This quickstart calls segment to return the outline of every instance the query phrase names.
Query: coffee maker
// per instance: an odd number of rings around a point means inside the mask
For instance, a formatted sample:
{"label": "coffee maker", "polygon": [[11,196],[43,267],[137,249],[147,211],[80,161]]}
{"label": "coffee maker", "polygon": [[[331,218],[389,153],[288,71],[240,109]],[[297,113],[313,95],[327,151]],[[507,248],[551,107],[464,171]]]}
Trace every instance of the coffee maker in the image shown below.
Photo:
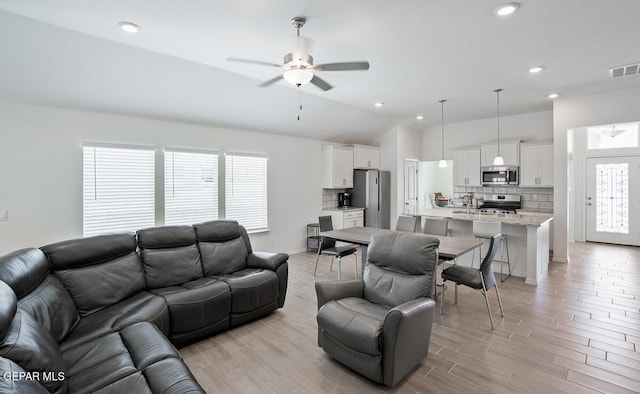
{"label": "coffee maker", "polygon": [[338,193],[338,207],[341,208],[349,208],[351,205],[351,198],[349,193],[345,192],[343,193]]}

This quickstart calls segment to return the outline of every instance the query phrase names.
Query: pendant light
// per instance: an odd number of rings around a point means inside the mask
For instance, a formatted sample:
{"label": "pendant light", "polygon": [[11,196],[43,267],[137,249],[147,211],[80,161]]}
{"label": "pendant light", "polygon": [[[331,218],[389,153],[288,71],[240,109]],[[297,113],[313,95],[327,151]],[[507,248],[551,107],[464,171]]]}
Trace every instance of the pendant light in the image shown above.
{"label": "pendant light", "polygon": [[444,158],[444,103],[448,100],[444,99],[438,100],[441,104],[441,159],[439,162],[438,166],[441,168],[445,168],[447,167],[447,163],[445,159]]}
{"label": "pendant light", "polygon": [[496,93],[497,97],[497,123],[498,141],[497,148],[498,146],[498,151],[493,163],[494,165],[499,166],[504,165],[504,160],[502,156],[500,154],[500,103],[499,96],[500,92],[504,89],[495,89],[494,92]]}

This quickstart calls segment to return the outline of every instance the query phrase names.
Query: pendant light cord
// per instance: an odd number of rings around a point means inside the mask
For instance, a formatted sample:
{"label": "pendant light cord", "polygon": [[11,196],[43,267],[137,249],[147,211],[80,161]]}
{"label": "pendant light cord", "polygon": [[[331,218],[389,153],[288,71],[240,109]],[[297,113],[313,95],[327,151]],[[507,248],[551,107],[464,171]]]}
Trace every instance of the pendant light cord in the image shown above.
{"label": "pendant light cord", "polygon": [[444,103],[448,100],[444,99],[438,100],[441,104],[441,159],[444,160]]}
{"label": "pendant light cord", "polygon": [[498,148],[498,156],[500,156],[500,98],[499,100],[501,90],[503,89],[495,89],[494,92],[496,92],[497,96],[497,122],[498,142],[497,146]]}

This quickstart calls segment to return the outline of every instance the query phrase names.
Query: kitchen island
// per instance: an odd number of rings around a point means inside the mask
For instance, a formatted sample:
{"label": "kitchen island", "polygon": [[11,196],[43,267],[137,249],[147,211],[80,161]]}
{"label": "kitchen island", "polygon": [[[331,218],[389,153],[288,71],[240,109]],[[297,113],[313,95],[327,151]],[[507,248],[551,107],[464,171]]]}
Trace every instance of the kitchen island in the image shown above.
{"label": "kitchen island", "polygon": [[[493,213],[479,213],[474,210],[467,214],[464,209],[437,208],[418,211],[410,215],[426,218],[449,219],[449,228],[453,237],[464,238],[473,238],[472,224],[474,220],[498,222],[502,223],[503,234],[508,236],[509,251],[512,275],[515,276],[524,277],[527,284],[537,285],[548,270],[549,256],[549,233],[550,223],[553,219],[552,214],[515,214]],[[470,257],[458,260],[457,264],[471,265],[472,261]],[[493,271],[500,271],[500,264],[496,263]],[[488,243],[486,239],[483,251],[488,250]],[[475,266],[479,265],[476,257]],[[500,259],[499,255],[495,258]]]}

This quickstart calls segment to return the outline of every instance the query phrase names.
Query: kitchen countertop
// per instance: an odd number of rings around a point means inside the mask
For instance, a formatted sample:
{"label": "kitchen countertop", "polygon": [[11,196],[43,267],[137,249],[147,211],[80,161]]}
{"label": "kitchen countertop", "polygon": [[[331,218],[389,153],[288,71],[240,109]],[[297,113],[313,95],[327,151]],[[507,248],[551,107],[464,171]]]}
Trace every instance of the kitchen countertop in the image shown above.
{"label": "kitchen countertop", "polygon": [[364,208],[353,207],[343,208],[339,208],[335,207],[337,208],[327,208],[322,210],[325,211],[332,211],[345,212],[349,212],[361,210],[364,210]]}
{"label": "kitchen countertop", "polygon": [[501,222],[505,224],[509,224],[527,226],[540,226],[552,220],[553,214],[513,214],[491,213],[477,213],[473,211],[467,214],[465,209],[454,210],[452,209],[439,209],[436,208],[432,209],[421,210],[414,214],[414,216],[436,217],[441,218],[461,220],[468,221],[479,220]]}

